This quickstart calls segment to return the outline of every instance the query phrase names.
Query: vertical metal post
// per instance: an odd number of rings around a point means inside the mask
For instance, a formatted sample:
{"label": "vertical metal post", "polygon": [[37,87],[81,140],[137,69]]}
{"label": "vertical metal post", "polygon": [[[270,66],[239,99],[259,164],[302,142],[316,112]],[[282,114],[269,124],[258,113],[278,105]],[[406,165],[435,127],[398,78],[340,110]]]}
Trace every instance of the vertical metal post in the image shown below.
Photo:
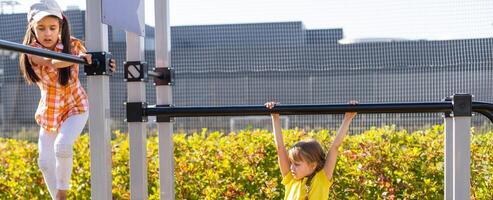
{"label": "vertical metal post", "polygon": [[[148,193],[147,188],[148,184],[147,179],[147,166],[146,147],[147,143],[146,138],[146,123],[142,122],[128,122],[130,153],[130,199],[143,200],[148,198]],[[144,37],[128,31],[126,33],[126,42],[127,46],[126,50],[127,54],[127,61],[139,61],[144,62],[145,58],[144,51],[145,53],[144,44]],[[146,97],[145,82],[141,81],[136,82],[127,82],[127,102],[146,102]],[[137,13],[138,19],[141,20],[141,24],[144,24],[145,17],[144,14],[144,5],[141,5]],[[145,0],[140,0],[140,4],[144,4]]]}
{"label": "vertical metal post", "polygon": [[[174,199],[174,169],[173,164],[174,160],[173,153],[173,139],[172,141],[173,128],[172,124],[169,120],[161,119],[158,115],[157,120],[157,124],[159,135],[159,163],[160,169],[159,173],[160,185],[160,200],[167,200]],[[155,50],[156,68],[170,68],[171,58],[170,59],[171,52],[169,14],[169,0],[155,0]],[[172,105],[172,92],[171,85],[156,85],[156,105]]]}
{"label": "vertical metal post", "polygon": [[[109,86],[109,76],[105,75],[97,75],[95,76],[88,76],[89,113],[89,127],[90,141],[91,163],[91,199],[96,200],[103,200],[112,199],[111,153],[111,136],[109,123],[110,115]],[[102,8],[102,4],[101,0],[86,0],[86,19],[85,40],[88,51],[93,52],[104,51],[108,51],[108,37],[107,26],[101,23]]]}
{"label": "vertical metal post", "polygon": [[453,132],[453,124],[453,118],[452,118],[450,113],[445,113],[444,118],[444,124],[445,128],[444,133],[444,168],[444,181],[445,185],[444,190],[444,199],[447,200],[452,200],[453,194],[452,196],[453,188]]}
{"label": "vertical metal post", "polygon": [[470,199],[470,130],[472,110],[472,96],[467,94],[457,94],[453,96],[453,144],[453,182],[453,200],[463,200]]}

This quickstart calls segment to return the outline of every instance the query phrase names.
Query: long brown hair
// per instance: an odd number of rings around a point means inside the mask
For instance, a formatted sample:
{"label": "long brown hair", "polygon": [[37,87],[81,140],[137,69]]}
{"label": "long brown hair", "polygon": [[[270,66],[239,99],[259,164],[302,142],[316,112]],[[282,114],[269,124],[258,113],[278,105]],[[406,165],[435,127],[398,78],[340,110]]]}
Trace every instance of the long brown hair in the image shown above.
{"label": "long brown hair", "polygon": [[314,171],[308,176],[305,187],[306,191],[305,200],[308,200],[308,196],[310,189],[312,180],[316,173],[323,169],[324,165],[325,165],[326,155],[322,147],[319,142],[314,139],[308,139],[310,140],[305,140],[297,142],[293,147],[289,150],[288,155],[291,162],[299,162],[316,163],[316,167]]}
{"label": "long brown hair", "polygon": [[[29,84],[35,83],[40,80],[39,76],[35,73],[30,62],[26,54],[22,53],[20,56],[19,61],[20,70],[25,80]],[[72,47],[71,44],[71,36],[69,24],[67,19],[63,14],[63,19],[59,20],[61,28],[61,41],[63,45],[63,53],[71,54]],[[37,39],[34,33],[34,21],[30,21],[27,26],[25,36],[23,42],[24,45],[29,45]],[[58,83],[64,86],[68,83],[70,76],[70,67],[67,67],[58,69]]]}

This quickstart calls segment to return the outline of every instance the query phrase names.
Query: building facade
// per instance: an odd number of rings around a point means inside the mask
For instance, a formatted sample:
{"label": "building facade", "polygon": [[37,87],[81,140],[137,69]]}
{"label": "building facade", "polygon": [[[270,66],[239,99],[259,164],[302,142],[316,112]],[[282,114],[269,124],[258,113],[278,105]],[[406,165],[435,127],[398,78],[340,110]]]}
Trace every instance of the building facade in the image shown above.
{"label": "building facade", "polygon": [[[348,44],[338,43],[343,37],[343,30],[338,28],[314,30],[306,29],[302,22],[186,26],[171,27],[171,65],[174,70],[173,101],[176,106],[238,105],[260,105],[267,101],[274,100],[287,104],[344,103],[354,98],[362,103],[438,101],[455,93],[472,93],[475,100],[493,102],[493,85],[488,83],[493,77],[493,38],[433,41],[421,40],[399,40],[371,41]],[[0,131],[10,131],[25,127],[36,127],[33,117],[39,97],[38,87],[25,85],[18,69],[17,53],[0,51]],[[174,129],[188,131],[204,128],[227,131],[248,128],[268,128],[270,120],[266,117],[240,117],[176,118]],[[400,127],[414,129],[443,122],[439,114],[364,114],[355,119],[355,129],[366,129],[372,126],[395,124]],[[117,74],[110,78],[111,115],[114,129],[126,130],[124,104],[126,98],[126,84],[123,80],[123,65],[119,65]],[[342,117],[338,115],[313,116],[287,116],[283,122],[288,127],[336,129]],[[0,15],[0,39],[21,43],[26,25],[25,14]],[[109,49],[120,64],[125,60],[125,32],[109,29]],[[76,37],[84,39],[84,11],[72,10],[66,12],[70,20],[73,33]],[[154,29],[146,26],[146,59],[151,69],[154,65]],[[155,90],[149,82],[146,87],[149,104],[155,104]],[[485,117],[473,117],[473,124],[478,127],[489,126]],[[85,85],[85,76],[81,74],[81,80]]]}

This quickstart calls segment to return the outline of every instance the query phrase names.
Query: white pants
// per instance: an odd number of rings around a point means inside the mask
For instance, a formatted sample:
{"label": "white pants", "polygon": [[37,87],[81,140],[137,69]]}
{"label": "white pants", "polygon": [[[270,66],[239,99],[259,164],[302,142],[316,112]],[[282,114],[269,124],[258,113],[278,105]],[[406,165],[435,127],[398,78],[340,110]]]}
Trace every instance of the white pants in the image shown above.
{"label": "white pants", "polygon": [[54,132],[49,132],[41,128],[38,143],[39,152],[38,165],[44,177],[45,182],[47,185],[51,196],[54,200],[55,198],[57,190],[67,190],[70,188],[69,183],[71,175],[73,162],[73,144],[82,131],[88,119],[88,112],[70,117],[63,122],[58,133]]}

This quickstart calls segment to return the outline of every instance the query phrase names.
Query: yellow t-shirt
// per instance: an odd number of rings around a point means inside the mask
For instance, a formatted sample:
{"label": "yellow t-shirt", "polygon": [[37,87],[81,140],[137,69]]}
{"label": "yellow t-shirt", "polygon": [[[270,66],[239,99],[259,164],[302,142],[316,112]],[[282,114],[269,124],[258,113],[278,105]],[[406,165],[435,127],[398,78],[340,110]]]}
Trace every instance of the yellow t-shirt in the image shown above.
{"label": "yellow t-shirt", "polygon": [[[309,197],[309,200],[328,200],[329,190],[333,182],[327,178],[323,169],[316,173],[312,180],[308,197]],[[283,178],[282,183],[285,187],[285,195],[284,200],[304,200],[306,192],[306,183],[307,179],[306,177],[302,179],[298,180],[294,179],[294,178],[290,172]]]}

